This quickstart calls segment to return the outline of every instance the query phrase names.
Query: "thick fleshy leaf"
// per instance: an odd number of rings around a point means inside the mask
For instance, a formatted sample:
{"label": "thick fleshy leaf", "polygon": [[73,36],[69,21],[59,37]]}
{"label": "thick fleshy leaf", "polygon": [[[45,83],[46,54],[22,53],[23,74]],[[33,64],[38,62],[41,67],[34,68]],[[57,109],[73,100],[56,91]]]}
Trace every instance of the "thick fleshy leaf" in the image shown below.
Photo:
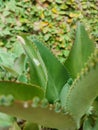
{"label": "thick fleshy leaf", "polygon": [[91,54],[94,50],[95,46],[93,42],[89,39],[88,35],[83,25],[79,23],[76,30],[76,35],[75,42],[69,55],[69,56],[65,62],[65,65],[70,73],[71,73],[73,79],[74,78],[75,78],[80,71],[84,66],[84,65],[87,61]]}
{"label": "thick fleshy leaf", "polygon": [[54,109],[52,109],[52,106],[48,104],[48,106],[43,108],[40,103],[42,102],[40,102],[35,108],[34,102],[30,101],[28,102],[27,100],[26,105],[25,107],[25,102],[21,101],[23,102],[18,101],[14,101],[14,103],[10,106],[1,106],[0,104],[0,111],[4,112],[8,114],[19,118],[19,119],[23,119],[38,124],[47,128],[51,128],[63,130],[71,130],[76,129],[76,124],[75,122],[68,113],[64,113],[64,114],[61,112],[56,113]]}
{"label": "thick fleshy leaf", "polygon": [[[86,119],[84,122],[83,126],[83,130],[94,130],[91,122],[90,119]],[[97,130],[97,129],[96,128],[96,130]]]}
{"label": "thick fleshy leaf", "polygon": [[95,50],[94,54],[90,57],[85,67],[81,72],[79,76],[75,80],[69,90],[67,98],[66,107],[69,112],[70,113],[71,113],[76,121],[78,126],[79,126],[80,121],[81,117],[86,114],[89,110],[90,106],[91,106],[98,95],[98,50]]}
{"label": "thick fleshy leaf", "polygon": [[7,115],[3,113],[0,113],[0,130],[4,128],[7,128],[13,125],[14,121],[14,118]]}
{"label": "thick fleshy leaf", "polygon": [[97,130],[98,128],[98,117],[95,123],[94,129],[92,130]]}
{"label": "thick fleshy leaf", "polygon": [[60,99],[62,107],[64,107],[65,111],[66,109],[66,105],[68,93],[73,81],[72,81],[71,77],[64,86],[61,91],[60,95]]}
{"label": "thick fleshy leaf", "polygon": [[30,67],[30,74],[31,82],[32,84],[36,84],[44,88],[45,89],[46,89],[47,81],[47,73],[46,68],[42,59],[38,50],[34,44],[28,39],[28,37],[23,34],[22,33],[22,37],[20,36],[17,37],[20,42],[21,44],[22,42],[22,45],[29,59]]}
{"label": "thick fleshy leaf", "polygon": [[59,94],[62,88],[69,78],[69,75],[66,69],[58,60],[51,52],[48,48],[45,47],[42,43],[37,40],[33,38],[33,43],[37,46],[41,56],[46,66],[48,74],[48,83],[46,91],[46,96],[50,102],[55,100],[59,98]]}
{"label": "thick fleshy leaf", "polygon": [[39,126],[37,124],[30,122],[26,122],[24,127],[23,130],[39,130]]}
{"label": "thick fleshy leaf", "polygon": [[11,126],[9,130],[21,130],[21,129],[16,122],[15,122],[12,127]]}
{"label": "thick fleshy leaf", "polygon": [[83,124],[83,130],[98,130],[98,117],[95,121],[89,118],[90,119],[86,119]]}
{"label": "thick fleshy leaf", "polygon": [[4,96],[12,95],[15,99],[20,100],[30,100],[34,98],[32,97],[38,96],[39,98],[43,98],[44,97],[44,93],[42,89],[41,88],[36,86],[37,85],[31,85],[22,83],[18,83],[6,81],[0,81],[0,95],[6,95]]}

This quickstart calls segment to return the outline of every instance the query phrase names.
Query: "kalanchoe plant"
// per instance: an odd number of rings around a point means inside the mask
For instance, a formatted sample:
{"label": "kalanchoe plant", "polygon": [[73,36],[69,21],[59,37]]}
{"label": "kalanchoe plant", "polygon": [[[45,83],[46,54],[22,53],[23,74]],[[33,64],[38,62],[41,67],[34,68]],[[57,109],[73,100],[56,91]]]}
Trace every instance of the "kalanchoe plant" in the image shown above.
{"label": "kalanchoe plant", "polygon": [[76,31],[76,36],[75,41],[68,57],[63,66],[57,59],[50,51],[49,49],[44,46],[41,42],[35,39],[30,40],[26,34],[21,34],[18,38],[24,49],[28,57],[30,68],[30,84],[21,83],[6,81],[0,81],[0,111],[8,114],[28,121],[24,126],[24,130],[29,130],[30,126],[31,128],[36,130],[45,128],[49,128],[63,130],[76,130],[80,129],[87,130],[97,130],[98,128],[97,110],[98,106],[97,107],[98,85],[98,51],[95,47],[94,43],[90,40],[82,24],[78,24]]}

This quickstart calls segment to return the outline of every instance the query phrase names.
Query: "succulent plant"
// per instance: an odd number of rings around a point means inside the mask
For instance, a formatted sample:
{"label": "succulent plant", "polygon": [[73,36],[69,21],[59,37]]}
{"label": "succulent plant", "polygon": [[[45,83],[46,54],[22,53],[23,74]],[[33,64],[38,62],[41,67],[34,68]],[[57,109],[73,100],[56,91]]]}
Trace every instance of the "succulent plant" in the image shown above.
{"label": "succulent plant", "polygon": [[98,92],[98,51],[96,48],[94,43],[90,40],[86,31],[84,27],[81,23],[77,25],[75,41],[69,55],[64,64],[61,64],[58,59],[54,56],[48,48],[44,46],[41,42],[34,38],[33,37],[31,41],[27,34],[21,34],[18,39],[23,47],[27,56],[29,61],[30,71],[30,83],[27,84],[25,83],[6,81],[0,81],[0,111],[8,114],[25,120],[29,122],[24,126],[24,130],[29,130],[29,126],[35,126],[34,128],[35,130],[40,129],[37,125],[40,126],[53,129],[66,130],[74,130],[79,129],[88,130],[94,130],[98,129],[97,122],[97,113],[98,113],[97,109],[98,99],[97,100]]}

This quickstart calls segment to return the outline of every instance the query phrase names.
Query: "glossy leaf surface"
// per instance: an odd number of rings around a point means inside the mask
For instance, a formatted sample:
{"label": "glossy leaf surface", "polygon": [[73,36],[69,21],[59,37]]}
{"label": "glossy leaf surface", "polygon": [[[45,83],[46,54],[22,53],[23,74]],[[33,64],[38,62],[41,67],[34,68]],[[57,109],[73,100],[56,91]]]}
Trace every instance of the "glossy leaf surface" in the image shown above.
{"label": "glossy leaf surface", "polygon": [[39,129],[38,125],[31,122],[26,122],[23,130],[39,130]]}
{"label": "glossy leaf surface", "polygon": [[47,81],[47,73],[46,68],[42,59],[38,50],[34,44],[28,39],[28,37],[23,34],[22,33],[22,37],[18,36],[18,38],[24,49],[28,57],[30,66],[30,76],[31,82],[32,84],[36,84],[44,88],[45,89],[46,89]]}
{"label": "glossy leaf surface", "polygon": [[87,112],[97,96],[98,96],[98,50],[95,50],[94,54],[89,59],[85,68],[81,71],[80,76],[79,78],[78,76],[76,80],[75,80],[70,88],[69,92],[68,93],[67,99],[67,103],[66,103],[68,111],[72,114],[75,120],[79,123],[81,117]]}
{"label": "glossy leaf surface", "polygon": [[56,113],[53,108],[52,110],[50,104],[49,106],[44,108],[39,105],[41,105],[40,103],[37,107],[33,107],[33,103],[32,101],[28,102],[27,103],[27,107],[24,106],[25,102],[21,102],[15,101],[13,104],[13,105],[7,107],[5,106],[0,106],[0,111],[4,112],[11,115],[19,118],[22,119],[32,122],[39,124],[42,126],[44,126],[50,128],[55,128],[63,130],[72,130],[76,128],[76,125],[74,121],[69,114],[57,113]]}
{"label": "glossy leaf surface", "polygon": [[94,44],[89,38],[87,32],[86,32],[84,27],[83,25],[79,23],[76,30],[76,35],[75,42],[69,55],[69,56],[65,62],[65,65],[70,73],[72,77],[72,78],[76,78],[77,75],[84,66],[84,65],[87,61],[89,57],[94,50],[95,45]]}
{"label": "glossy leaf surface", "polygon": [[21,83],[10,82],[4,81],[0,81],[0,95],[6,95],[4,96],[11,95],[16,99],[19,100],[29,100],[33,99],[33,97],[37,96],[41,98],[45,97],[44,96],[44,93],[42,89],[34,85],[32,85]]}
{"label": "glossy leaf surface", "polygon": [[67,81],[69,79],[69,75],[66,69],[58,60],[51,52],[48,48],[45,47],[42,43],[37,40],[33,38],[33,42],[37,47],[44,62],[47,69],[48,77],[48,82],[46,92],[46,96],[50,102],[55,100],[59,98],[59,94],[63,86]]}

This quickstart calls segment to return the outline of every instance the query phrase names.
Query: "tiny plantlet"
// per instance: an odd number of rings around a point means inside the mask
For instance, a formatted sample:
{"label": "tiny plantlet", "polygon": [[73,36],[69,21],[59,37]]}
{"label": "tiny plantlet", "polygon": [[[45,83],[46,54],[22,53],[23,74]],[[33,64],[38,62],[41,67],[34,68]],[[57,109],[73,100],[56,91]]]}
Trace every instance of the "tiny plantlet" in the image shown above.
{"label": "tiny plantlet", "polygon": [[[7,81],[0,81],[0,111],[7,114],[18,118],[27,121],[24,125],[23,130],[39,130],[47,128],[61,130],[98,130],[98,97],[97,99],[98,93],[98,51],[94,43],[90,40],[86,31],[83,25],[80,23],[77,25],[75,41],[69,54],[64,64],[61,64],[57,58],[53,55],[49,49],[44,46],[41,42],[34,38],[30,39],[27,34],[21,34],[18,39],[26,54],[28,58],[30,70],[30,83],[15,82]],[[21,128],[16,128],[19,129]]]}

